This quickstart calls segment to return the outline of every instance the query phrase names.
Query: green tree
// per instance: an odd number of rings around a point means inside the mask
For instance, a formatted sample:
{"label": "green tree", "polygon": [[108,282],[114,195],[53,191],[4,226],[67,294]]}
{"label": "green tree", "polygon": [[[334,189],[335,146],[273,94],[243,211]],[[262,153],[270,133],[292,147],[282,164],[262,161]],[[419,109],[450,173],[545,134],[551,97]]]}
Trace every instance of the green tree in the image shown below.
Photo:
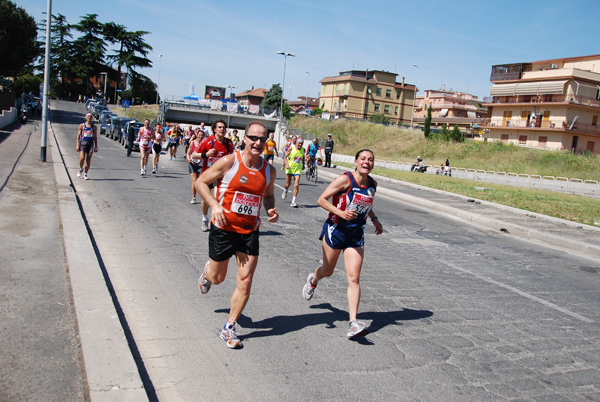
{"label": "green tree", "polygon": [[37,29],[35,19],[28,14],[22,7],[17,7],[16,4],[8,0],[0,0],[0,76],[11,76],[16,75],[28,65],[34,62],[40,53],[40,48],[36,40],[37,36]]}
{"label": "green tree", "polygon": [[373,122],[377,123],[386,124],[386,125],[389,124],[389,118],[382,114],[372,114],[369,119]]}
{"label": "green tree", "polygon": [[[61,97],[70,92],[74,93],[78,91],[77,85],[69,79],[74,76],[75,67],[77,63],[71,38],[72,38],[72,27],[67,21],[66,17],[61,14],[56,15],[52,15],[50,65],[49,83],[50,87],[50,93],[54,96]],[[43,33],[40,39],[40,46],[45,53],[45,43],[46,21],[44,18],[39,25],[39,31]],[[39,70],[43,70],[45,61],[41,56],[36,67]]]}
{"label": "green tree", "polygon": [[114,53],[107,56],[107,59],[111,65],[116,63],[118,72],[118,76],[114,78],[117,84],[115,87],[115,99],[119,88],[122,68],[124,66],[132,79],[137,78],[135,68],[139,67],[144,68],[151,67],[152,63],[147,56],[152,47],[144,41],[143,37],[150,33],[147,31],[137,31],[131,32],[126,30],[124,26],[111,22],[104,25],[104,36],[109,43],[118,45],[118,49],[114,50]]}
{"label": "green tree", "polygon": [[283,115],[286,119],[290,119],[294,114],[293,110],[289,104],[285,103],[283,105],[283,109],[282,113]]}
{"label": "green tree", "polygon": [[425,120],[424,123],[424,134],[425,138],[428,138],[430,134],[431,125],[432,115],[432,111],[431,107],[428,107],[427,111],[427,115]]}
{"label": "green tree", "polygon": [[76,62],[74,74],[78,77],[85,79],[86,89],[86,94],[91,95],[89,88],[89,79],[92,73],[99,73],[97,70],[98,63],[103,61],[106,49],[106,42],[103,37],[104,31],[104,25],[97,20],[97,14],[86,14],[78,24],[73,25],[74,29],[83,34],[73,42],[75,57],[71,62]]}
{"label": "green tree", "polygon": [[152,80],[145,76],[141,74],[136,74],[131,77],[131,98],[135,100],[134,104],[139,105],[145,102],[149,104],[151,103],[155,103],[157,91],[157,86]]}
{"label": "green tree", "polygon": [[266,93],[260,105],[266,113],[271,113],[274,111],[279,109],[281,105],[282,94],[282,90],[280,84],[278,83],[272,85],[271,89]]}
{"label": "green tree", "polygon": [[310,115],[314,117],[321,117],[323,112],[323,109],[319,108],[315,108],[311,111]]}
{"label": "green tree", "polygon": [[456,124],[452,131],[449,135],[449,139],[455,142],[464,142],[464,138],[462,134],[462,133],[457,125]]}

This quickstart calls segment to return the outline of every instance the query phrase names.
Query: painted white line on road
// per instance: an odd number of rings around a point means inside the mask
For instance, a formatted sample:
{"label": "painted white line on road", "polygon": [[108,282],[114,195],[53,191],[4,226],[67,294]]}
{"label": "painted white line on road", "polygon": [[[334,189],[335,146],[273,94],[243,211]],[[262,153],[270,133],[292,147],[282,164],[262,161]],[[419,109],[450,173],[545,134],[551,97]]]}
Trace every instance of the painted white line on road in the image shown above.
{"label": "painted white line on road", "polygon": [[506,284],[499,282],[495,280],[479,274],[470,271],[452,263],[445,261],[444,260],[444,264],[453,268],[457,270],[468,274],[473,276],[486,282],[506,289],[525,297],[529,299],[540,303],[555,310],[559,311],[572,317],[588,323],[593,323],[594,321],[579,314],[570,311],[564,308],[533,295]]}

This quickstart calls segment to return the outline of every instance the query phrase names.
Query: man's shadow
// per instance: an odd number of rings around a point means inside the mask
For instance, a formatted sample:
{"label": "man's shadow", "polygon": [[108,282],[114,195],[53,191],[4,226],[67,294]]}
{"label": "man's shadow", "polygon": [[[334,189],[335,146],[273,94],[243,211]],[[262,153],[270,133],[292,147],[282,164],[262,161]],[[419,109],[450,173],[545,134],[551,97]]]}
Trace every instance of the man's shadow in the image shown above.
{"label": "man's shadow", "polygon": [[[240,337],[244,339],[256,338],[268,336],[279,336],[311,326],[324,325],[328,328],[337,328],[336,322],[340,321],[345,325],[348,320],[348,313],[333,306],[329,302],[310,306],[311,309],[319,309],[328,311],[297,315],[281,315],[268,318],[255,322],[249,317],[242,314],[238,320],[238,322],[243,329],[254,330]],[[368,333],[374,333],[389,325],[403,325],[402,321],[416,320],[431,317],[433,312],[426,310],[420,310],[402,309],[402,310],[383,312],[367,312],[359,313],[357,317],[359,319],[371,320],[371,324],[367,329]],[[220,309],[215,312],[222,313],[229,313],[229,309]]]}

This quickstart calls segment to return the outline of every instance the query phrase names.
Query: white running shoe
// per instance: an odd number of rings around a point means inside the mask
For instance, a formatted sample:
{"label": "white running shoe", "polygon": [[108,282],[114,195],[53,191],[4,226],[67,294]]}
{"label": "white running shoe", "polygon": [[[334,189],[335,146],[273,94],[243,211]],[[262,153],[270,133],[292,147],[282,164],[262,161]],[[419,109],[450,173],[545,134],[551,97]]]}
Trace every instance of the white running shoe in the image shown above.
{"label": "white running shoe", "polygon": [[84,173],[83,176],[84,181],[85,180],[89,180],[87,173]]}
{"label": "white running shoe", "polygon": [[204,232],[208,232],[209,230],[209,222],[204,220],[203,219],[202,224],[201,230]]}
{"label": "white running shoe", "polygon": [[208,280],[205,276],[205,274],[206,270],[210,263],[210,260],[206,262],[203,272],[198,281],[198,285],[200,290],[202,294],[207,294],[210,289],[212,282]]}
{"label": "white running shoe", "polygon": [[317,287],[312,285],[312,280],[314,277],[314,273],[310,273],[308,276],[306,284],[304,285],[302,293],[304,298],[308,301],[311,300],[314,294],[314,291]]}
{"label": "white running shoe", "polygon": [[288,190],[284,190],[284,192],[282,194],[281,198],[285,200],[287,196],[288,192]]}
{"label": "white running shoe", "polygon": [[196,204],[196,198],[192,198],[192,201],[191,199],[190,204]]}
{"label": "white running shoe", "polygon": [[220,335],[221,339],[227,342],[227,347],[234,349],[242,348],[243,347],[242,343],[238,337],[236,333],[237,327],[236,323],[232,324],[228,322],[224,326]]}
{"label": "white running shoe", "polygon": [[83,178],[83,169],[80,169],[77,174],[78,179],[79,178]]}
{"label": "white running shoe", "polygon": [[297,208],[298,206],[299,205],[295,202],[291,202],[290,205],[292,207]]}
{"label": "white running shoe", "polygon": [[350,322],[348,327],[347,338],[350,339],[356,336],[361,335],[366,335],[366,328],[365,324],[356,320],[354,320]]}

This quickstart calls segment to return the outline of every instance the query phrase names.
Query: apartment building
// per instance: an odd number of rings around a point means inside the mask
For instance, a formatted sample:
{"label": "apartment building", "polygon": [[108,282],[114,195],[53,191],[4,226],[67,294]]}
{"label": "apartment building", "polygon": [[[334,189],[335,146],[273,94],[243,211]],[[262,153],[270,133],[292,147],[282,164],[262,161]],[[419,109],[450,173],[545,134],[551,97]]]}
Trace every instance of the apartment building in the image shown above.
{"label": "apartment building", "polygon": [[492,66],[490,81],[494,84],[490,90],[492,103],[483,104],[491,109],[490,118],[484,125],[484,138],[490,141],[500,141],[526,147],[545,149],[570,150],[577,153],[588,151],[595,153],[600,153],[600,131],[598,127],[598,117],[600,113],[600,55],[586,56]]}
{"label": "apartment building", "polygon": [[432,108],[432,119],[431,123],[433,127],[439,127],[446,125],[451,128],[457,125],[463,132],[472,132],[474,128],[484,122],[487,117],[487,108],[482,106],[482,101],[477,96],[470,94],[461,92],[447,91],[444,86],[442,90],[425,90],[423,95],[417,96],[414,117],[415,124],[422,125],[427,115],[428,108]]}
{"label": "apartment building", "polygon": [[414,104],[416,89],[415,85],[405,83],[404,76],[401,82],[395,82],[398,74],[376,70],[353,70],[340,72],[338,76],[326,77],[321,80],[320,108],[330,113],[334,118],[341,117],[366,119],[375,114],[382,114],[390,119],[390,122],[400,124],[410,124],[412,111]]}

